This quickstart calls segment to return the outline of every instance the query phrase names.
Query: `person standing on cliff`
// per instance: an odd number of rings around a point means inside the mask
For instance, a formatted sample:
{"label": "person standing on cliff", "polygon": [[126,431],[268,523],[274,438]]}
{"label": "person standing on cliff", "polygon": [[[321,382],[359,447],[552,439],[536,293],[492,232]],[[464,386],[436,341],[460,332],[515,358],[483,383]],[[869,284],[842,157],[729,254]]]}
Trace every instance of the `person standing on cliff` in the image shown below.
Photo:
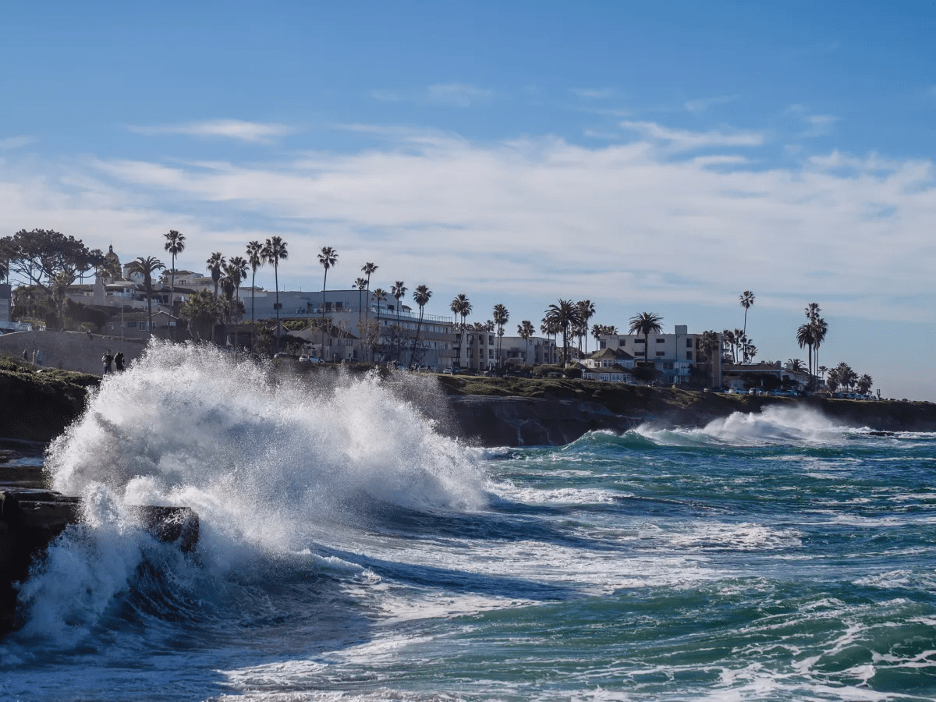
{"label": "person standing on cliff", "polygon": [[107,349],[105,353],[102,357],[103,369],[103,375],[107,376],[106,375],[111,372],[112,368],[111,368],[113,357],[109,349]]}
{"label": "person standing on cliff", "polygon": [[114,357],[115,370],[118,372],[122,372],[124,369],[124,355],[122,351],[118,351]]}

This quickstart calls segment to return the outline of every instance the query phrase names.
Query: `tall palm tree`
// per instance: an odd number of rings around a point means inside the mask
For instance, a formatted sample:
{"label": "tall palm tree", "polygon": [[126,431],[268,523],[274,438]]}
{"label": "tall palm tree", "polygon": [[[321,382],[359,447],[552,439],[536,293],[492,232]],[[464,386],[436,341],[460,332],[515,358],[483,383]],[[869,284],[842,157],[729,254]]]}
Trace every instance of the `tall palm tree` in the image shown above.
{"label": "tall palm tree", "polygon": [[321,310],[322,339],[321,343],[322,349],[322,360],[325,360],[325,347],[324,343],[325,327],[325,295],[327,283],[327,274],[329,269],[337,265],[338,259],[338,253],[331,247],[326,246],[322,248],[318,256],[319,263],[323,266],[324,270]]}
{"label": "tall palm tree", "polygon": [[370,296],[369,285],[372,274],[377,270],[378,266],[372,262],[368,262],[362,267],[361,271],[366,275],[366,289],[368,302],[368,306],[365,311],[365,320],[369,320]]}
{"label": "tall palm tree", "polygon": [[503,304],[499,303],[494,306],[492,314],[493,320],[497,326],[498,332],[497,366],[500,367],[503,365],[501,356],[502,352],[502,340],[504,333],[504,326],[509,320],[509,312]]}
{"label": "tall palm tree", "polygon": [[176,270],[176,256],[184,250],[185,246],[185,236],[176,230],[171,230],[163,236],[166,240],[164,248],[171,256],[170,285],[170,314],[172,314],[174,298],[174,277]]}
{"label": "tall palm tree", "polygon": [[420,331],[424,315],[424,307],[428,302],[431,297],[432,293],[426,285],[418,285],[413,293],[413,299],[419,307],[420,313],[417,325],[416,334],[413,341],[412,352],[410,358],[410,364],[419,360],[416,356],[416,350]]}
{"label": "tall palm tree", "polygon": [[529,362],[529,340],[535,333],[535,328],[530,320],[523,320],[519,326],[518,324],[518,335],[525,340],[525,353],[524,362],[525,364]]}
{"label": "tall palm tree", "polygon": [[218,290],[220,281],[222,274],[222,268],[224,265],[226,260],[224,256],[221,252],[213,252],[206,263],[214,283],[214,293],[217,298],[218,294]]}
{"label": "tall palm tree", "polygon": [[135,273],[143,276],[143,285],[147,296],[148,318],[148,327],[150,336],[152,336],[153,329],[152,320],[152,274],[158,270],[164,269],[164,264],[159,260],[154,257],[143,257],[141,256],[128,264],[128,270],[131,274]]}
{"label": "tall palm tree", "polygon": [[374,291],[371,292],[371,299],[376,302],[377,312],[377,335],[376,340],[379,348],[380,342],[380,304],[388,300],[388,292],[377,286]]}
{"label": "tall palm tree", "polygon": [[265,263],[265,258],[263,252],[263,247],[259,241],[254,240],[249,242],[246,249],[247,259],[248,264],[252,272],[251,295],[251,323],[254,324],[255,277],[257,269],[261,267]]}
{"label": "tall palm tree", "polygon": [[404,281],[398,280],[391,287],[391,295],[396,299],[397,333],[397,361],[401,362],[401,343],[402,339],[401,312],[401,301],[404,297],[407,290]]}
{"label": "tall palm tree", "polygon": [[659,334],[662,330],[661,323],[663,318],[655,313],[642,312],[632,317],[629,321],[629,332],[633,334],[644,334],[645,366],[648,362],[649,334],[654,333]]}
{"label": "tall palm tree", "polygon": [[276,328],[276,350],[279,350],[281,334],[280,317],[280,311],[281,307],[278,295],[278,266],[279,262],[288,258],[287,243],[278,236],[267,238],[261,253],[264,261],[274,266],[275,286],[275,306],[277,323]]}
{"label": "tall palm tree", "polygon": [[358,327],[362,329],[362,324],[364,311],[363,294],[367,287],[367,283],[366,279],[358,276],[352,284],[352,289],[357,289],[359,292],[359,320]]}
{"label": "tall palm tree", "polygon": [[580,321],[579,323],[580,333],[580,351],[583,337],[585,346],[584,351],[587,355],[588,324],[590,320],[594,315],[596,311],[594,303],[589,300],[582,300],[577,303]]}
{"label": "tall palm tree", "polygon": [[555,334],[562,333],[563,339],[563,366],[567,365],[569,357],[568,340],[571,331],[580,319],[577,305],[570,300],[559,299],[558,304],[552,304],[547,308],[544,322]]}
{"label": "tall palm tree", "polygon": [[744,320],[743,333],[746,337],[746,324],[748,309],[755,303],[755,296],[753,292],[749,291],[744,291],[739,297],[740,303],[744,310]]}
{"label": "tall palm tree", "polygon": [[235,292],[236,298],[239,302],[239,289],[248,272],[249,264],[247,260],[239,256],[233,256],[225,267],[225,275],[231,278],[235,285]]}
{"label": "tall palm tree", "polygon": [[814,368],[819,368],[819,348],[825,339],[829,328],[828,324],[822,317],[817,317],[811,321],[811,325],[813,328],[814,348],[815,362]]}
{"label": "tall palm tree", "polygon": [[814,342],[814,328],[809,322],[803,324],[797,329],[796,338],[799,348],[808,347],[808,373],[812,377],[812,363],[813,357],[812,350]]}

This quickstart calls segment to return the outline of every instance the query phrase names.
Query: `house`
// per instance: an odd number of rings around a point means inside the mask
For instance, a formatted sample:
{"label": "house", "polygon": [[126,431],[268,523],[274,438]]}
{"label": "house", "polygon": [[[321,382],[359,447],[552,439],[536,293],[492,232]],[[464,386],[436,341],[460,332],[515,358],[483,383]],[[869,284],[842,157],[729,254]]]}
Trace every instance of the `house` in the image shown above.
{"label": "house", "polygon": [[721,365],[716,358],[711,360],[701,346],[702,334],[689,334],[687,325],[675,325],[673,333],[652,333],[647,336],[633,334],[600,336],[599,341],[600,350],[607,349],[627,352],[636,363],[643,363],[645,356],[648,363],[653,365],[661,381],[666,384],[687,384],[705,377],[704,383],[716,385],[721,385]]}

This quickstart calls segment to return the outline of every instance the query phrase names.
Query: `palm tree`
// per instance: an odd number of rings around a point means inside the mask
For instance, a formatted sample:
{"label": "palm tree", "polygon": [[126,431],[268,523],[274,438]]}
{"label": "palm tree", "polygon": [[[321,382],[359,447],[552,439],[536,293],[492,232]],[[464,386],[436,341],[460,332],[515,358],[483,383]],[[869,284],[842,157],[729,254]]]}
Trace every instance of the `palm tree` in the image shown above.
{"label": "palm tree", "polygon": [[568,364],[569,355],[568,348],[568,338],[571,330],[579,320],[579,312],[576,304],[569,300],[560,299],[558,304],[551,304],[547,310],[543,321],[556,335],[561,331],[563,338],[563,366]]}
{"label": "palm tree", "polygon": [[749,291],[744,291],[739,297],[740,303],[744,310],[744,320],[743,333],[746,337],[746,322],[748,309],[755,303],[755,296],[753,292]]}
{"label": "palm tree", "polygon": [[789,359],[787,362],[788,369],[794,372],[801,372],[805,369],[801,360],[797,358],[798,359]]}
{"label": "palm tree", "polygon": [[396,302],[397,330],[397,361],[401,361],[401,351],[402,329],[400,318],[401,308],[401,301],[404,297],[407,289],[403,281],[397,280],[391,288],[391,295],[395,298]]}
{"label": "palm tree", "polygon": [[582,339],[584,337],[585,346],[584,353],[587,353],[588,325],[589,321],[594,315],[596,311],[594,303],[589,300],[582,300],[577,303],[578,311],[580,320],[579,324],[580,334],[580,352]]}
{"label": "palm tree", "polygon": [[718,367],[716,364],[721,364],[722,360],[722,348],[723,341],[719,339],[718,333],[712,330],[704,331],[699,340],[699,347],[703,352],[708,360],[709,367],[712,379],[712,386],[716,385],[716,379],[715,372]]}
{"label": "palm tree", "polygon": [[135,273],[143,276],[143,285],[147,296],[148,318],[148,327],[150,336],[152,336],[153,327],[152,324],[152,275],[155,271],[164,269],[164,264],[159,260],[154,257],[142,257],[142,256],[129,263],[128,270],[131,274]]}
{"label": "palm tree", "polygon": [[825,376],[828,370],[829,370],[826,366],[822,365],[824,366],[819,366],[818,371],[820,372],[823,383],[825,382]]}
{"label": "palm tree", "polygon": [[817,317],[811,321],[811,325],[813,328],[814,348],[815,362],[814,368],[818,368],[819,364],[819,348],[824,341],[828,331],[828,324],[822,317]]}
{"label": "palm tree", "polygon": [[504,334],[504,326],[509,320],[509,313],[506,307],[502,304],[498,303],[493,307],[493,320],[497,326],[498,330],[498,339],[497,366],[501,368],[502,364],[501,354],[502,352],[502,338]]}
{"label": "palm tree", "polygon": [[264,261],[274,266],[275,286],[275,306],[277,322],[276,329],[276,350],[278,351],[281,337],[280,314],[280,310],[281,306],[279,302],[278,291],[278,265],[281,260],[287,260],[288,254],[285,241],[279,236],[275,236],[267,238],[261,253]]}
{"label": "palm tree", "polygon": [[[370,296],[369,285],[372,274],[377,270],[378,266],[372,262],[368,262],[362,267],[361,271],[366,275],[366,290],[368,297],[367,299],[370,300]],[[369,312],[370,302],[365,311],[365,320],[369,320]]]}
{"label": "palm tree", "polygon": [[645,346],[645,357],[644,361],[646,366],[648,360],[648,352],[649,344],[648,339],[650,333],[660,333],[662,329],[661,325],[662,317],[653,313],[643,312],[632,317],[629,321],[629,332],[633,334],[643,334]]}
{"label": "palm tree", "polygon": [[217,321],[221,314],[221,301],[206,290],[202,289],[193,295],[189,296],[182,305],[180,311],[180,316],[188,321],[189,330],[193,338],[197,341],[201,341],[204,336],[210,335],[213,324]]}
{"label": "palm tree", "polygon": [[859,393],[863,394],[867,394],[870,390],[873,384],[873,378],[868,374],[862,374],[857,380],[856,385],[856,389]]}
{"label": "palm tree", "polygon": [[163,236],[166,240],[164,248],[171,256],[170,285],[170,302],[169,306],[171,315],[173,308],[174,286],[174,277],[176,270],[176,256],[184,250],[185,246],[185,236],[176,230],[171,230]]}
{"label": "palm tree", "polygon": [[331,247],[326,246],[322,248],[318,256],[318,260],[324,269],[321,310],[322,339],[321,344],[322,352],[322,360],[325,360],[325,346],[324,342],[325,328],[325,296],[327,281],[327,273],[329,269],[337,264],[338,258],[337,252]]}
{"label": "palm tree", "polygon": [[428,302],[431,297],[432,293],[426,285],[418,285],[413,294],[413,299],[419,307],[420,313],[417,325],[416,334],[414,338],[410,360],[411,366],[414,360],[418,363],[418,359],[416,356],[416,351],[421,325],[424,315],[424,307]]}
{"label": "palm tree", "polygon": [[225,268],[225,275],[231,278],[235,285],[235,290],[236,298],[239,302],[239,289],[243,281],[246,277],[249,265],[247,260],[239,256],[232,257]]}
{"label": "palm tree", "polygon": [[814,329],[812,324],[808,323],[804,323],[797,329],[796,338],[799,348],[808,347],[808,371],[810,376],[812,376],[812,358],[813,360],[812,350],[814,342]]}
{"label": "palm tree", "polygon": [[226,260],[223,254],[219,252],[213,252],[206,263],[214,283],[214,293],[217,298],[218,294],[218,290],[220,279],[222,275],[222,268],[224,265]]}
{"label": "palm tree", "polygon": [[535,328],[531,321],[527,320],[523,320],[519,326],[518,324],[518,335],[525,340],[525,353],[524,362],[525,364],[529,362],[529,340],[535,333]]}
{"label": "palm tree", "polygon": [[263,247],[259,241],[254,240],[248,243],[246,251],[247,257],[247,262],[251,269],[252,273],[251,296],[251,323],[254,324],[255,277],[257,269],[261,267],[265,261],[263,251]]}
{"label": "palm tree", "polygon": [[377,335],[376,340],[379,347],[380,341],[380,308],[381,302],[387,301],[388,295],[386,291],[379,287],[371,293],[371,298],[376,302],[377,312]]}

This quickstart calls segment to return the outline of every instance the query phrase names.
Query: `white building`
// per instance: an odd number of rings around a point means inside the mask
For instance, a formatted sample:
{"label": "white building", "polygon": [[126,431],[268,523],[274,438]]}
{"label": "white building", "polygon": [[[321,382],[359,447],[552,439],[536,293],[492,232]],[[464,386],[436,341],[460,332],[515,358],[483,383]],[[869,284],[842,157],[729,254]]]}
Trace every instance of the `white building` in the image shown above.
{"label": "white building", "polygon": [[[701,347],[702,334],[689,334],[687,325],[675,325],[673,333],[650,334],[646,337],[632,334],[604,336],[599,339],[599,349],[609,349],[613,351],[624,351],[632,357],[635,363],[641,363],[645,360],[659,370],[661,382],[668,384],[687,384],[693,380],[693,369],[696,369],[696,378],[705,385],[721,385],[721,365],[716,358],[710,359]],[[706,373],[700,378],[699,373]]]}

